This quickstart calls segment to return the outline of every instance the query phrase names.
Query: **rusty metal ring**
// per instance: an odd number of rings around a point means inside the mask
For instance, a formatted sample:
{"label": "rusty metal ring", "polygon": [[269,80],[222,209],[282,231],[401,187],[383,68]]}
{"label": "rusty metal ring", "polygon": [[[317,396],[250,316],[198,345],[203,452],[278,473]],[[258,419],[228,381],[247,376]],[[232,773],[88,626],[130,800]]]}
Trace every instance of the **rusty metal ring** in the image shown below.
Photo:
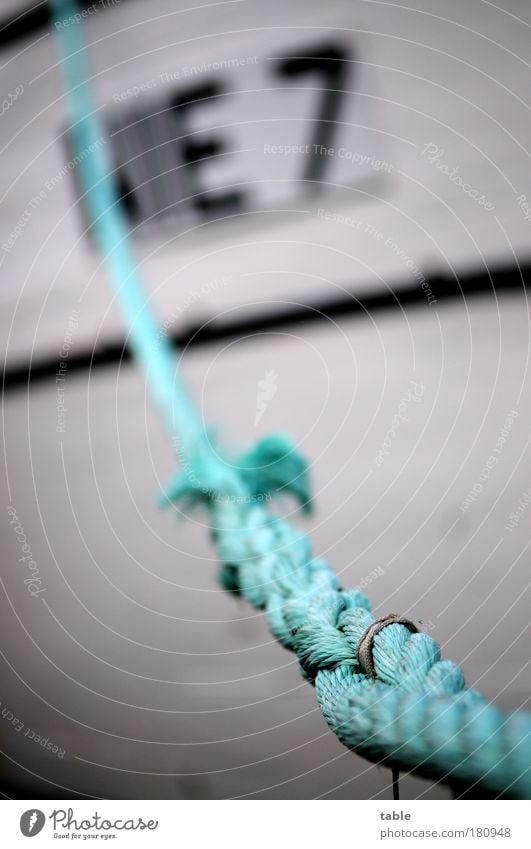
{"label": "rusty metal ring", "polygon": [[373,646],[375,637],[381,630],[390,625],[395,624],[399,624],[403,625],[412,633],[417,633],[418,629],[414,623],[406,618],[396,614],[389,614],[376,620],[363,632],[359,641],[357,649],[357,655],[358,663],[366,674],[373,678],[377,677],[373,659]]}

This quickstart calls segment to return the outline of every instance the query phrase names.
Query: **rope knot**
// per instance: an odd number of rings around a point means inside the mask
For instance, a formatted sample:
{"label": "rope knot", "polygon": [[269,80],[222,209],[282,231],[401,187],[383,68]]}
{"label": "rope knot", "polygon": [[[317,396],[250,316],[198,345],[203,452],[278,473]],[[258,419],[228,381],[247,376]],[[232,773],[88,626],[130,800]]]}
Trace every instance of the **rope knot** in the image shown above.
{"label": "rope knot", "polygon": [[204,502],[208,503],[221,497],[237,498],[244,492],[238,475],[232,467],[213,453],[205,456],[198,456],[183,462],[181,469],[172,477],[158,500],[159,506],[164,508],[171,504],[180,502],[187,506],[194,506],[198,503]]}
{"label": "rope knot", "polygon": [[190,458],[182,457],[181,468],[171,479],[158,501],[160,507],[165,507],[174,502],[183,502],[189,506],[226,500],[246,508],[285,493],[292,495],[307,513],[310,509],[310,500],[307,461],[302,457],[288,437],[277,434],[264,437],[245,453],[231,462],[225,460],[217,454],[214,447],[207,453]]}
{"label": "rope knot", "polygon": [[310,498],[308,464],[306,460],[299,452],[290,438],[281,434],[272,434],[261,439],[237,460],[237,469],[248,491],[255,497],[264,497],[287,493],[296,499],[306,513],[311,509]]}

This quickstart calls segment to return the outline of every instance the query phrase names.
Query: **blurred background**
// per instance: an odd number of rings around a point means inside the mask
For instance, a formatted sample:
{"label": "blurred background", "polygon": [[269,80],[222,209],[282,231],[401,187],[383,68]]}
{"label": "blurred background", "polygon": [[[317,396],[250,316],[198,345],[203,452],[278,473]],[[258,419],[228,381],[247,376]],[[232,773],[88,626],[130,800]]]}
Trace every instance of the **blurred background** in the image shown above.
{"label": "blurred background", "polygon": [[[155,508],[155,497],[175,469],[174,453],[127,351],[126,331],[84,214],[54,40],[58,27],[83,26],[102,135],[100,145],[112,161],[138,264],[164,333],[183,347],[183,370],[190,391],[228,451],[239,451],[268,432],[288,432],[311,462],[315,513],[292,520],[310,532],[316,553],[330,561],[344,585],[364,587],[378,616],[394,610],[424,625],[475,686],[506,711],[525,707],[529,694],[529,420],[529,237],[531,225],[528,98],[530,9],[524,0],[400,4],[381,0],[229,0],[216,3],[118,0],[80,4],[80,20],[52,20],[49,4],[3,0],[0,25],[2,89],[0,320],[4,365],[2,510],[0,792],[14,798],[390,798],[390,773],[346,751],[328,730],[293,657],[273,642],[261,614],[217,587],[217,566],[201,512],[180,520]],[[449,798],[448,787],[405,775],[400,786],[403,798]]]}

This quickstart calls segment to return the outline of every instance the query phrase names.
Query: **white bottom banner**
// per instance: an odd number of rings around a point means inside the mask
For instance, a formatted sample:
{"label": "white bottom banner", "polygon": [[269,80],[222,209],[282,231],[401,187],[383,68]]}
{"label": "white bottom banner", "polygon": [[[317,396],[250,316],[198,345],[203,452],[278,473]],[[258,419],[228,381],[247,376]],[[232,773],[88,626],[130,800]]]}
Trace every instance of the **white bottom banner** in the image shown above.
{"label": "white bottom banner", "polygon": [[287,846],[326,849],[336,841],[346,847],[406,846],[449,846],[464,842],[466,846],[519,847],[529,846],[529,802],[435,801],[408,802],[348,801],[185,801],[178,800],[82,801],[18,801],[8,800],[0,808],[2,846],[11,847],[28,846],[28,839],[36,838],[35,847],[59,846],[65,842],[96,845],[162,847],[215,847],[221,842],[232,847],[251,846],[255,849]]}

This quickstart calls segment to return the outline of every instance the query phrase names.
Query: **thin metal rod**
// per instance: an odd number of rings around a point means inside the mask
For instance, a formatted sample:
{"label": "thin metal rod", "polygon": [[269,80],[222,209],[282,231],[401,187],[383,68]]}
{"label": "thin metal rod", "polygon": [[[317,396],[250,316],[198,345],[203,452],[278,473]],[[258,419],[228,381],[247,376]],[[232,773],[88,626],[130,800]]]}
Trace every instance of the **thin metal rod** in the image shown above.
{"label": "thin metal rod", "polygon": [[392,777],[393,799],[395,801],[399,801],[400,797],[399,792],[399,770],[393,766],[392,771]]}

